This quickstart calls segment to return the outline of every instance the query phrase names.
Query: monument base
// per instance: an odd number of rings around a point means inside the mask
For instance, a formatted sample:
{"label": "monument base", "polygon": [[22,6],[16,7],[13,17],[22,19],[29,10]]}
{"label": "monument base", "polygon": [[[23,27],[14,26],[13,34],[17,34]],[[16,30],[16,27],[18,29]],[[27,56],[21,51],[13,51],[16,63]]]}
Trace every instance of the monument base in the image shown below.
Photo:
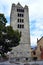
{"label": "monument base", "polygon": [[26,44],[20,44],[19,46],[15,47],[13,47],[13,49],[10,54],[9,56],[10,60],[18,61],[22,61],[22,62],[26,61],[30,61],[31,57],[30,45],[28,43]]}

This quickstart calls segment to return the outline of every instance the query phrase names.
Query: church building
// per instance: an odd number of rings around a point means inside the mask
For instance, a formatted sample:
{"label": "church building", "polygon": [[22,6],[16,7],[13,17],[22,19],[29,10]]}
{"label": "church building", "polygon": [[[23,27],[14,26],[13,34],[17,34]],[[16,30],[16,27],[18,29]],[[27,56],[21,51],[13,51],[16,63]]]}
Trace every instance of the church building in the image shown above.
{"label": "church building", "polygon": [[21,39],[20,44],[16,47],[13,48],[12,53],[13,51],[13,56],[16,60],[23,61],[29,61],[31,56],[30,47],[30,30],[29,26],[30,28],[29,21],[29,10],[27,5],[26,5],[23,7],[19,2],[17,5],[13,3],[11,9],[10,20],[10,24],[13,28],[15,30],[19,30],[20,33],[21,31]]}

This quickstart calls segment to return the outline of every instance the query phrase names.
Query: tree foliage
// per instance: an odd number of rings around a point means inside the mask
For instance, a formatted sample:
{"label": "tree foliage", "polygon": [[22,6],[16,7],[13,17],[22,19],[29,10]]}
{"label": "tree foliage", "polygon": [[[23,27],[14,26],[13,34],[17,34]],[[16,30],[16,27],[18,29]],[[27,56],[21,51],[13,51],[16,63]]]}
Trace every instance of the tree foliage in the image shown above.
{"label": "tree foliage", "polygon": [[21,36],[19,31],[17,30],[14,31],[12,27],[11,26],[7,26],[6,28],[6,25],[7,21],[4,15],[5,14],[0,14],[0,54],[2,55],[6,53],[7,53],[7,52],[12,50],[12,47],[15,47],[19,45],[20,38]]}

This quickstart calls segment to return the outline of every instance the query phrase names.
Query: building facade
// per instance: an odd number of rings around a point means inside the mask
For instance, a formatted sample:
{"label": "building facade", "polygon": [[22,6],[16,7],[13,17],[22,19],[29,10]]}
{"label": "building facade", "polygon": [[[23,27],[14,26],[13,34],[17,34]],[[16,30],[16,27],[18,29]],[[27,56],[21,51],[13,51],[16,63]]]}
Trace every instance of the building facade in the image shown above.
{"label": "building facade", "polygon": [[32,61],[36,61],[37,59],[37,54],[36,50],[37,52],[37,47],[34,48],[36,49],[32,49],[31,47],[31,59]]}
{"label": "building facade", "polygon": [[37,38],[37,46],[38,44],[37,50],[39,54],[38,57],[39,60],[43,60],[43,36],[38,40]]}
{"label": "building facade", "polygon": [[31,58],[30,47],[30,30],[29,26],[30,28],[29,23],[29,13],[28,6],[26,4],[25,7],[22,7],[20,3],[19,2],[16,6],[16,4],[12,4],[11,12],[10,17],[10,24],[13,28],[15,30],[19,30],[20,33],[21,31],[21,38],[20,45],[14,48],[13,48],[12,52],[14,52],[14,57],[22,60],[22,61],[25,60],[29,60],[30,56]]}
{"label": "building facade", "polygon": [[[31,51],[31,53],[32,51],[31,56],[33,60],[36,56],[37,58],[37,60],[43,60],[43,36],[39,39],[37,39],[37,48],[36,49]],[[34,51],[35,53],[36,54],[33,53]]]}

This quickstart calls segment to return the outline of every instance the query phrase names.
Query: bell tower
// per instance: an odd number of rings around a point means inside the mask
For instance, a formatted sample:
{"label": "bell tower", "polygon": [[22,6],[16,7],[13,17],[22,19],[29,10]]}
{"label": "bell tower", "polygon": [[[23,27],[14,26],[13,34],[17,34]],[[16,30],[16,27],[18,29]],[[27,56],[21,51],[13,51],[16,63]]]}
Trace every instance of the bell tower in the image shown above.
{"label": "bell tower", "polygon": [[30,28],[29,23],[29,10],[27,5],[24,6],[24,7],[20,5],[22,4],[18,3],[17,5],[13,3],[12,5],[10,17],[10,25],[12,26],[14,30],[19,30],[21,33],[21,38],[20,45],[18,46],[13,48],[12,52],[14,52],[14,57],[21,59],[23,61],[24,58],[26,60],[27,59],[28,61],[31,56],[30,49],[30,30],[29,26]]}

